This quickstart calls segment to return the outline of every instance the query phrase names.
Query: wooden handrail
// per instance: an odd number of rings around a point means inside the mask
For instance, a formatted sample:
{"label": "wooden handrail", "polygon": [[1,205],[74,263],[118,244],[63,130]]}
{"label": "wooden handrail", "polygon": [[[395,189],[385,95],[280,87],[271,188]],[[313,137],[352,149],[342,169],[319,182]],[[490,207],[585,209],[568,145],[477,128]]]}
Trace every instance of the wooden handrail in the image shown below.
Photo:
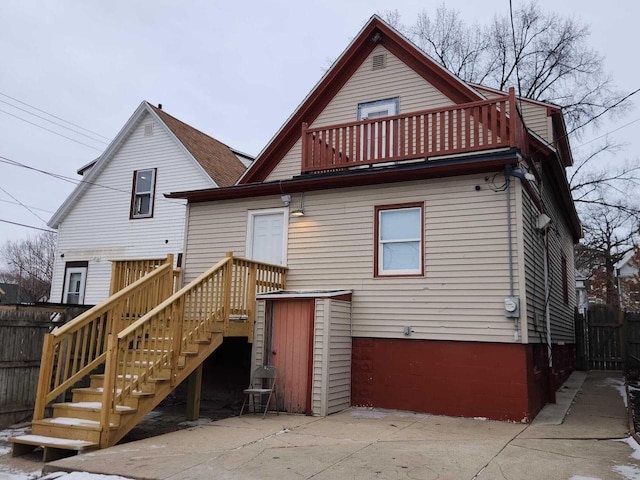
{"label": "wooden handrail", "polygon": [[228,333],[232,314],[246,316],[247,337],[252,338],[255,292],[285,288],[287,267],[274,265],[241,258],[236,258],[230,253],[190,283],[162,302],[129,326],[114,336],[114,350],[109,356],[105,370],[111,377],[104,382],[109,386],[103,393],[103,405],[108,405],[111,412],[119,405],[124,405],[132,394],[152,378],[169,374],[171,383],[175,381],[181,356],[190,351],[194,343],[209,338],[211,331]]}
{"label": "wooden handrail", "polygon": [[100,304],[85,312],[63,326],[46,335],[44,344],[34,411],[34,420],[43,419],[46,405],[106,361],[106,345],[108,336],[126,327],[125,323],[132,321],[145,313],[165,298],[171,295],[174,280],[172,264],[174,259],[169,255],[165,264],[121,290]]}
{"label": "wooden handrail", "polygon": [[511,89],[508,95],[481,101],[372,119],[309,128],[306,124],[302,124],[302,162],[301,169],[303,173],[341,169],[366,165],[454,154],[503,148],[519,148],[525,152],[527,148],[526,128],[517,109],[515,93]]}

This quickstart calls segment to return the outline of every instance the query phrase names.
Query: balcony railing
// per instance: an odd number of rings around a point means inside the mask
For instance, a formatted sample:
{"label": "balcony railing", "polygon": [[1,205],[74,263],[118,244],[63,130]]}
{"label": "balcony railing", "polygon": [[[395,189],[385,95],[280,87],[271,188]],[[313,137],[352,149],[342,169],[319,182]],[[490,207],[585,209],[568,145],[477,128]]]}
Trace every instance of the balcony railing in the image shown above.
{"label": "balcony railing", "polygon": [[336,170],[359,166],[486,150],[501,148],[518,148],[527,153],[527,135],[525,126],[517,109],[515,91],[511,88],[508,95],[483,101],[430,110],[308,129],[306,122],[302,126],[302,173]]}

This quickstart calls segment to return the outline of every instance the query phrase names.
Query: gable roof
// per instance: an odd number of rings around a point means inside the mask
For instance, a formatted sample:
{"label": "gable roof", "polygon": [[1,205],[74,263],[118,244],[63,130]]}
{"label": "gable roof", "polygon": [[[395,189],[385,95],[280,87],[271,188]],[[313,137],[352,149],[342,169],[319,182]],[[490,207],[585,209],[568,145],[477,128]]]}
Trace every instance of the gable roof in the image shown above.
{"label": "gable roof", "polygon": [[239,180],[239,184],[264,181],[280,160],[293,146],[301,136],[301,126],[304,121],[311,126],[313,122],[366,59],[376,46],[380,44],[433,85],[456,104],[472,102],[485,99],[474,88],[441,66],[375,14],[362,29],[356,37],[316,85]]}
{"label": "gable roof", "polygon": [[149,106],[171,131],[220,188],[233,185],[245,170],[244,166],[230,147],[181,121],[155,106],[148,104]]}
{"label": "gable roof", "polygon": [[[57,228],[76,202],[90,186],[128,138],[145,114],[149,114],[153,118],[157,120],[160,125],[184,152],[187,157],[210,183],[212,187],[223,187],[233,185],[246,168],[234,153],[230,147],[179,120],[147,102],[143,101],[100,157],[82,167],[79,171],[84,177],[51,218],[47,224],[52,228]],[[125,188],[130,188],[128,184]]]}

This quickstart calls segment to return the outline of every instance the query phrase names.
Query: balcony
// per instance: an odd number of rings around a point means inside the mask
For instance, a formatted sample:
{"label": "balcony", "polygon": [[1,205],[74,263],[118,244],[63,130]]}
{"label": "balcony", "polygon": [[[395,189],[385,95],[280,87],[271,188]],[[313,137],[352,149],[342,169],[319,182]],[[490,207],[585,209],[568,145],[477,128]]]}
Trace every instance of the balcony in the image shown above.
{"label": "balcony", "polygon": [[308,129],[306,122],[302,126],[302,173],[314,173],[341,170],[363,166],[429,158],[457,154],[507,148],[519,148],[525,155],[528,150],[527,132],[521,116],[517,110],[515,92],[512,87],[507,95],[488,100],[429,110]]}

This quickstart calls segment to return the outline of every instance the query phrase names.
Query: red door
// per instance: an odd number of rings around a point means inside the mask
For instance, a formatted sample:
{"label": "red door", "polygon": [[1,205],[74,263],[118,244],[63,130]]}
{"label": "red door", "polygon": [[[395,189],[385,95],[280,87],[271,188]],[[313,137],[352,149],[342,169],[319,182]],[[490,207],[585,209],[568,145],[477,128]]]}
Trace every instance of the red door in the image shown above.
{"label": "red door", "polygon": [[311,354],[313,323],[313,300],[277,300],[273,304],[271,347],[271,362],[278,370],[278,375],[276,387],[278,410],[293,413],[302,413],[311,414]]}

